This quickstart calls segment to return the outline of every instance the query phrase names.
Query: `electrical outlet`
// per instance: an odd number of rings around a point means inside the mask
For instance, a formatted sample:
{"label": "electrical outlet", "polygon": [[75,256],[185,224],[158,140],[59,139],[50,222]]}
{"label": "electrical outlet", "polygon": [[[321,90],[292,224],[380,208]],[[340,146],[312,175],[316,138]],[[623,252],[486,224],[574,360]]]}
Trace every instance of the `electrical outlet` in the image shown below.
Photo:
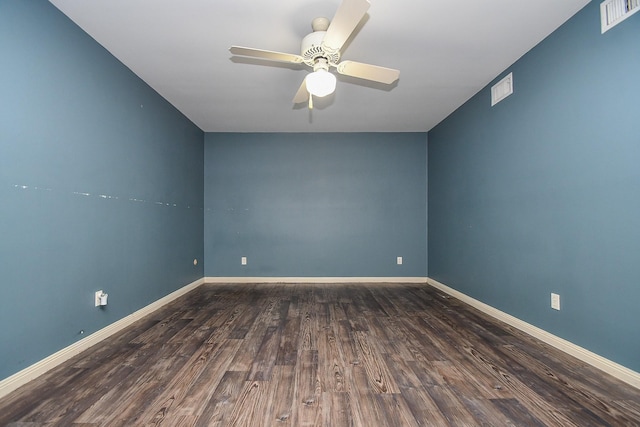
{"label": "electrical outlet", "polygon": [[559,294],[551,293],[551,308],[556,310],[560,310],[560,296]]}
{"label": "electrical outlet", "polygon": [[403,263],[403,258],[402,256],[398,256],[397,259],[397,265],[402,265]]}
{"label": "electrical outlet", "polygon": [[107,302],[108,294],[104,293],[103,289],[95,292],[94,303],[96,307],[100,307],[108,305],[107,304]]}
{"label": "electrical outlet", "polygon": [[247,257],[243,256],[242,258],[241,256],[241,265],[247,265]]}

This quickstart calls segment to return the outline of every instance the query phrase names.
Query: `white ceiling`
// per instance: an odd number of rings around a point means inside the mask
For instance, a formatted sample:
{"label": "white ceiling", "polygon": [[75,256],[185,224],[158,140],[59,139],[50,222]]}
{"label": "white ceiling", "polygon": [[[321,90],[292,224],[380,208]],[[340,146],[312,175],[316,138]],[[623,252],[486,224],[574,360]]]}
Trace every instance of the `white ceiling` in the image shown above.
{"label": "white ceiling", "polygon": [[400,69],[400,80],[389,87],[339,75],[335,94],[316,102],[313,111],[291,102],[308,68],[271,62],[233,58],[227,48],[236,45],[299,54],[301,38],[311,31],[310,21],[317,16],[332,17],[341,0],[49,0],[203,130],[210,132],[389,132],[428,131],[589,2],[585,0],[370,0],[371,8],[342,52],[342,58]]}

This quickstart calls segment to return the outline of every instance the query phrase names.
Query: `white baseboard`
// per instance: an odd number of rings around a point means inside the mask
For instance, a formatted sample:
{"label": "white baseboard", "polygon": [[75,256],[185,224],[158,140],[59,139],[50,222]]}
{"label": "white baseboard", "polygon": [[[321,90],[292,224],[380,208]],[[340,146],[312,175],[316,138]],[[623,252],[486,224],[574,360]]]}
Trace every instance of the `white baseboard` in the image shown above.
{"label": "white baseboard", "polygon": [[281,283],[285,284],[306,283],[331,284],[352,283],[426,283],[426,277],[204,277],[205,283],[237,283],[241,284],[256,283]]}
{"label": "white baseboard", "polygon": [[433,279],[427,278],[427,283],[440,290],[464,302],[489,315],[514,327],[548,344],[621,380],[635,387],[640,389],[640,373],[632,370],[557,336],[488,305],[447,286]]}
{"label": "white baseboard", "polygon": [[201,278],[144,307],[129,315],[64,348],[59,351],[24,369],[1,381],[0,382],[0,398],[15,390],[21,386],[43,374],[74,356],[96,344],[128,326],[137,320],[153,312],[172,301],[196,288],[204,283],[204,279]]}

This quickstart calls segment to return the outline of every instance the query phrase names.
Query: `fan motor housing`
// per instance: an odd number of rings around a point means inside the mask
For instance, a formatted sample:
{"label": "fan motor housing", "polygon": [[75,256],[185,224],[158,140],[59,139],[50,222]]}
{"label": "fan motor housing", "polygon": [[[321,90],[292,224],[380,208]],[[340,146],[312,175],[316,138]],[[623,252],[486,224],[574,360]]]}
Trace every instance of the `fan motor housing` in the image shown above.
{"label": "fan motor housing", "polygon": [[303,38],[301,45],[301,55],[304,59],[305,64],[312,66],[315,64],[317,58],[325,58],[330,64],[335,66],[338,62],[340,58],[340,54],[338,51],[334,52],[329,52],[324,49],[322,45],[326,32],[327,31],[314,31]]}

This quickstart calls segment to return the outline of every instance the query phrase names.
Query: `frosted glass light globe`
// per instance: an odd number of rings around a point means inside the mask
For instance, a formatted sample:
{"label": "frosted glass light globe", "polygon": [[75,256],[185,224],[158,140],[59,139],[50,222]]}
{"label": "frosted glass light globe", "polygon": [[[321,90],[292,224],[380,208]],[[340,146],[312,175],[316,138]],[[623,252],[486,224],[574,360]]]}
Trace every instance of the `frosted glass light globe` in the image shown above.
{"label": "frosted glass light globe", "polygon": [[323,97],[332,93],[333,93],[336,87],[336,77],[331,73],[321,68],[306,76],[306,85],[308,92],[312,95],[319,97]]}

